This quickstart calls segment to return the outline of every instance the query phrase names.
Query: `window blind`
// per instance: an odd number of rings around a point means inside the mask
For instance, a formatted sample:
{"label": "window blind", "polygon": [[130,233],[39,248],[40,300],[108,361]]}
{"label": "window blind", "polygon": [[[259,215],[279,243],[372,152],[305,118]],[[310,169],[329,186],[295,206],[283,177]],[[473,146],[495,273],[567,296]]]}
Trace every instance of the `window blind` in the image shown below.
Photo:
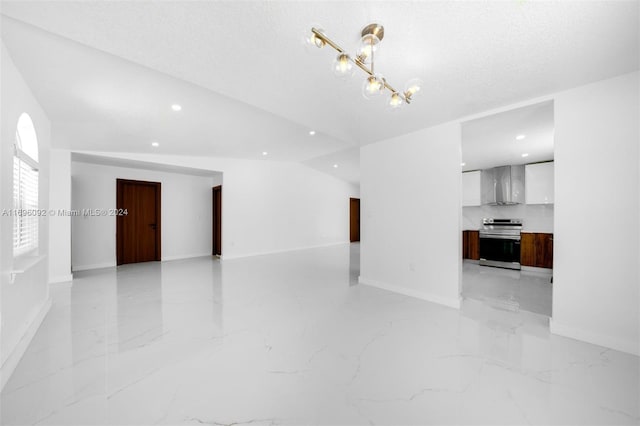
{"label": "window blind", "polygon": [[25,161],[17,156],[14,156],[13,171],[13,203],[14,207],[13,224],[13,254],[16,256],[26,253],[38,247],[38,224],[39,220],[38,211],[38,170],[34,168]]}

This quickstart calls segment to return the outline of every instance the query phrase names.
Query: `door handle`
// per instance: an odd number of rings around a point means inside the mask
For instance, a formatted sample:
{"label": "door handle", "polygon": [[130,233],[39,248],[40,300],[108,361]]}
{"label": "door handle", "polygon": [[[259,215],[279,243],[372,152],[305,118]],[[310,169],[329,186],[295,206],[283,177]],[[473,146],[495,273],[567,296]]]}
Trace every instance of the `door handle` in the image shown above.
{"label": "door handle", "polygon": [[154,230],[158,229],[157,228],[157,225],[155,224],[149,224],[150,227]]}

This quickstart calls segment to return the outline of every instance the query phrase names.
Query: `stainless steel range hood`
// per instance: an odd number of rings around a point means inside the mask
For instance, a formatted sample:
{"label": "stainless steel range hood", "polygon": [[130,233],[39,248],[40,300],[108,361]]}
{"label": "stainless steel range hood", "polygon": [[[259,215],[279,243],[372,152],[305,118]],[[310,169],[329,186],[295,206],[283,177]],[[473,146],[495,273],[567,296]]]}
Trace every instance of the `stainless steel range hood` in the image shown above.
{"label": "stainless steel range hood", "polygon": [[524,185],[525,185],[525,165],[515,165],[513,166],[503,166],[490,169],[482,170],[481,175],[481,203],[484,205],[511,205],[524,203],[525,199]]}

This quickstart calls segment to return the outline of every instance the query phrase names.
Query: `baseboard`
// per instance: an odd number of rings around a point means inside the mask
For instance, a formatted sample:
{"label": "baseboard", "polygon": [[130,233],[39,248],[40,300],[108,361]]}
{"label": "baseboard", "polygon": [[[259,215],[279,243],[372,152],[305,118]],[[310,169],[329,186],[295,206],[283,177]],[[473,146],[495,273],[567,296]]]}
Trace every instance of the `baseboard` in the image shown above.
{"label": "baseboard", "polygon": [[634,342],[620,339],[606,335],[600,334],[559,323],[551,318],[550,321],[550,332],[553,334],[578,340],[613,349],[638,356],[640,356],[640,342]]}
{"label": "baseboard", "polygon": [[290,248],[278,250],[259,252],[255,252],[246,254],[236,255],[224,255],[220,256],[220,260],[230,260],[243,258],[250,257],[267,255],[284,253],[302,250],[306,250],[341,245],[346,245],[351,244],[348,242],[336,242],[324,244],[308,246],[304,246],[295,248]]}
{"label": "baseboard", "polygon": [[201,257],[210,257],[213,255],[210,253],[200,253],[196,254],[181,255],[171,256],[163,256],[161,260],[164,262],[165,261],[170,261],[177,260],[194,258]]}
{"label": "baseboard", "polygon": [[47,299],[26,329],[23,335],[0,368],[0,391],[2,390],[8,381],[28,347],[50,309],[52,305],[51,299]]}
{"label": "baseboard", "polygon": [[82,265],[73,265],[72,267],[72,271],[74,272],[79,271],[108,268],[117,266],[115,261],[113,262],[108,262],[92,264]]}
{"label": "baseboard", "polygon": [[544,268],[528,266],[521,266],[521,272],[529,272],[534,273],[537,275],[539,275],[551,277],[553,274],[553,270],[548,268]]}
{"label": "baseboard", "polygon": [[70,287],[71,285],[73,279],[73,275],[71,274],[66,274],[68,275],[63,275],[50,278],[49,283],[49,285],[52,285],[69,284]]}
{"label": "baseboard", "polygon": [[[116,262],[105,262],[103,263],[92,264],[84,265],[74,265],[72,268],[73,271],[82,271],[87,270],[108,268],[117,266]],[[163,256],[160,261],[168,261],[184,259],[199,257],[211,256],[211,253],[202,253],[182,255],[172,256]]]}
{"label": "baseboard", "polygon": [[359,283],[401,294],[434,303],[457,309],[460,309],[460,299],[455,299],[445,298],[428,293],[423,292],[392,284],[382,282],[360,276],[359,279]]}

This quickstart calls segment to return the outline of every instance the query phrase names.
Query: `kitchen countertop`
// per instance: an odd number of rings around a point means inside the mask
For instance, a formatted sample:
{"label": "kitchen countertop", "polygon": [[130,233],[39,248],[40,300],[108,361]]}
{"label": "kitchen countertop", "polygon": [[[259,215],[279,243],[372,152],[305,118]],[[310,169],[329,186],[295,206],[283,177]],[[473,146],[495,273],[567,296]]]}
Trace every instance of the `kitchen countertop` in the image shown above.
{"label": "kitchen countertop", "polygon": [[[523,233],[546,233],[553,234],[553,231],[543,230],[530,229],[526,229],[521,231]],[[479,231],[479,229],[474,229],[466,228],[468,229],[463,229],[463,233],[465,231]]]}

